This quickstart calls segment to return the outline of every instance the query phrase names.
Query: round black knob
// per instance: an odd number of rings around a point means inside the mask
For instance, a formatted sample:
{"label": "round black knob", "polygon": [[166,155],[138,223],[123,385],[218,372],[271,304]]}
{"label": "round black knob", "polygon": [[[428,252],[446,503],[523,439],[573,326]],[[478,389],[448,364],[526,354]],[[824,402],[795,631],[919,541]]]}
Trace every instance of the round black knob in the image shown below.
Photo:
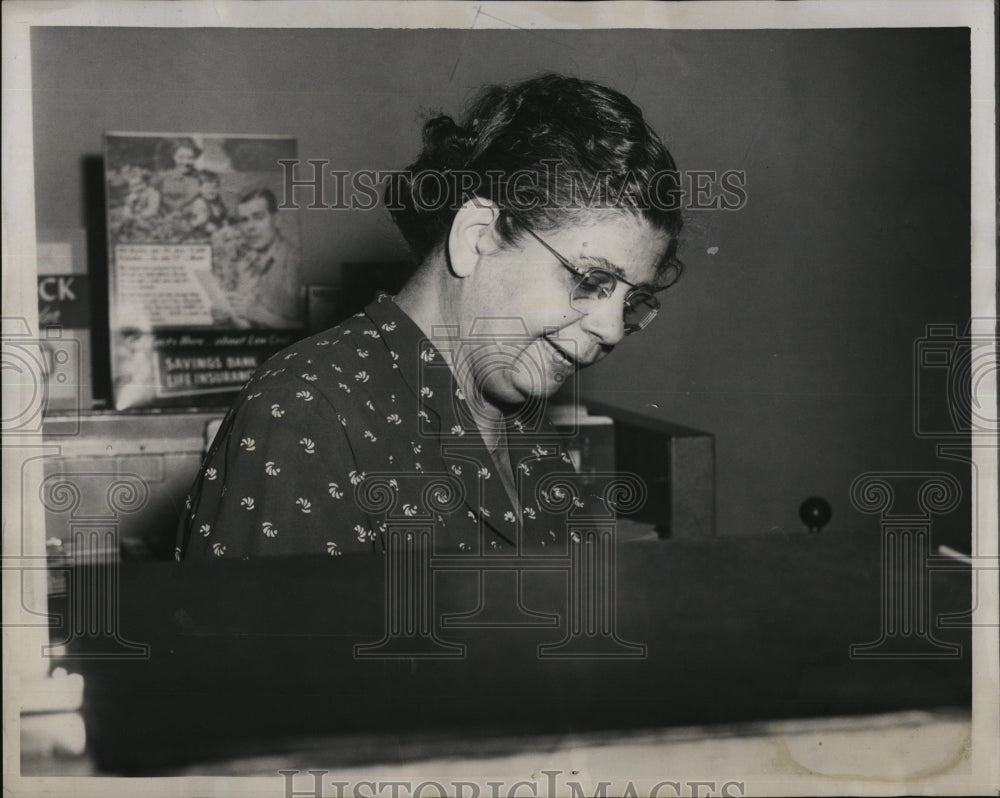
{"label": "round black knob", "polygon": [[806,525],[810,532],[820,532],[823,526],[829,523],[832,516],[832,510],[830,504],[824,499],[820,497],[810,497],[801,504],[799,510],[799,515],[802,522]]}

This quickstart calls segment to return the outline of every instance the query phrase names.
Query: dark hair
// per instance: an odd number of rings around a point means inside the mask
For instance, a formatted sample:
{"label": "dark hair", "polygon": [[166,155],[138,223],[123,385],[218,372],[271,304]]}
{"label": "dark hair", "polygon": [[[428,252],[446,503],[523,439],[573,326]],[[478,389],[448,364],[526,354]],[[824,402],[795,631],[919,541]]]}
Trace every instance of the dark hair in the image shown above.
{"label": "dark hair", "polygon": [[192,138],[188,137],[179,137],[170,140],[169,147],[169,151],[172,157],[179,149],[188,149],[197,157],[201,155],[202,151],[200,147],[196,144]]}
{"label": "dark hair", "polygon": [[185,136],[161,139],[157,142],[154,159],[156,167],[161,170],[171,169],[175,166],[174,155],[180,149],[189,149],[196,158],[202,154],[202,150],[191,137]]}
{"label": "dark hair", "polygon": [[512,209],[533,228],[548,231],[565,223],[586,208],[632,213],[668,235],[671,242],[660,270],[681,269],[675,256],[682,224],[678,175],[674,161],[637,106],[620,93],[593,82],[549,73],[514,85],[484,87],[459,122],[443,114],[428,120],[423,129],[423,149],[415,162],[393,178],[385,192],[386,203],[407,242],[421,261],[445,240],[458,208],[473,195],[491,200],[502,209],[497,229],[505,243],[513,243],[521,232],[518,218],[502,210]]}
{"label": "dark hair", "polygon": [[219,183],[220,183],[220,178],[218,174],[213,171],[203,169],[198,172],[199,182]]}
{"label": "dark hair", "polygon": [[258,198],[265,198],[269,212],[273,215],[277,213],[277,202],[274,194],[269,188],[255,188],[247,191],[238,198],[237,203],[237,207],[242,204],[246,203]]}

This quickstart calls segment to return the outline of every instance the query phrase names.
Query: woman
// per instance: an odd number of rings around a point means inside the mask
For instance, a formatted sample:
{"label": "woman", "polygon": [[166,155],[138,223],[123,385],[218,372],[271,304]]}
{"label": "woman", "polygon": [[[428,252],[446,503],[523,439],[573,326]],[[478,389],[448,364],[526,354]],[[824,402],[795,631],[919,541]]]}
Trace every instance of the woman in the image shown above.
{"label": "woman", "polygon": [[[657,292],[670,285],[680,272],[675,256],[681,226],[674,161],[633,104],[619,93],[595,83],[549,74],[517,85],[485,88],[460,122],[441,115],[425,124],[423,149],[416,162],[388,185],[385,201],[421,265],[397,297],[382,295],[362,313],[273,357],[249,382],[219,432],[196,483],[178,538],[177,557],[231,557],[383,550],[387,524],[399,518],[432,524],[435,552],[471,555],[560,548],[566,544],[564,520],[541,505],[538,490],[547,475],[573,471],[568,451],[545,420],[545,403],[575,371],[605,357],[625,335],[642,329],[657,312]],[[434,503],[425,492],[429,484],[448,486],[452,500]],[[377,483],[391,493],[388,499],[370,488]]]}
{"label": "woman", "polygon": [[158,174],[158,189],[162,198],[162,212],[168,215],[179,211],[199,193],[197,161],[202,151],[190,137],[180,137],[162,140],[160,148],[160,159],[167,162],[168,166]]}

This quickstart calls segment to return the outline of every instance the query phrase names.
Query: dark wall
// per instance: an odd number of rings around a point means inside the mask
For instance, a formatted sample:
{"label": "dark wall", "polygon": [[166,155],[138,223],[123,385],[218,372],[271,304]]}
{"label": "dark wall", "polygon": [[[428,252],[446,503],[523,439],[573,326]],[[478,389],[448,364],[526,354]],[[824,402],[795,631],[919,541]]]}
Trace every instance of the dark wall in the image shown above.
{"label": "dark wall", "polygon": [[[434,31],[37,28],[31,37],[37,225],[48,229],[84,226],[83,163],[100,154],[104,130],[294,134],[303,158],[325,158],[344,170],[401,168],[417,149],[422,115],[431,110],[454,111],[483,82],[509,80],[547,69],[607,82],[638,102],[684,169],[745,170],[748,204],[738,211],[691,211],[682,253],[688,273],[665,297],[661,319],[584,377],[584,394],[623,407],[716,433],[719,530],[723,535],[798,528],[797,504],[809,494],[825,495],[834,506],[834,528],[876,524],[850,509],[846,493],[853,478],[864,471],[951,469],[913,430],[913,349],[928,323],[965,323],[969,312],[969,70],[967,30],[747,31]],[[302,214],[306,280],[336,282],[342,262],[392,260],[406,253],[385,212],[308,211]]]}

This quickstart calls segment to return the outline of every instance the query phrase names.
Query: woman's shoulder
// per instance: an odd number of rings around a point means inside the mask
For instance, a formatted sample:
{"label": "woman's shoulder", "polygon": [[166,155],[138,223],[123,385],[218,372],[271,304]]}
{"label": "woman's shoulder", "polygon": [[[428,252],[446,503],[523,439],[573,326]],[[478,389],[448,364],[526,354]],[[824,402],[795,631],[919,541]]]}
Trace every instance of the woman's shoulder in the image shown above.
{"label": "woman's shoulder", "polygon": [[272,356],[271,360],[290,360],[297,357],[315,357],[348,351],[356,344],[360,344],[365,337],[379,337],[374,321],[363,312],[358,312],[337,324],[322,331],[301,339]]}
{"label": "woman's shoulder", "polygon": [[365,314],[361,313],[321,332],[305,338],[274,354],[259,367],[244,389],[244,400],[292,395],[309,400],[322,397],[333,404],[350,403],[348,397],[362,382],[367,383],[369,372],[379,372],[387,356],[374,324]]}

